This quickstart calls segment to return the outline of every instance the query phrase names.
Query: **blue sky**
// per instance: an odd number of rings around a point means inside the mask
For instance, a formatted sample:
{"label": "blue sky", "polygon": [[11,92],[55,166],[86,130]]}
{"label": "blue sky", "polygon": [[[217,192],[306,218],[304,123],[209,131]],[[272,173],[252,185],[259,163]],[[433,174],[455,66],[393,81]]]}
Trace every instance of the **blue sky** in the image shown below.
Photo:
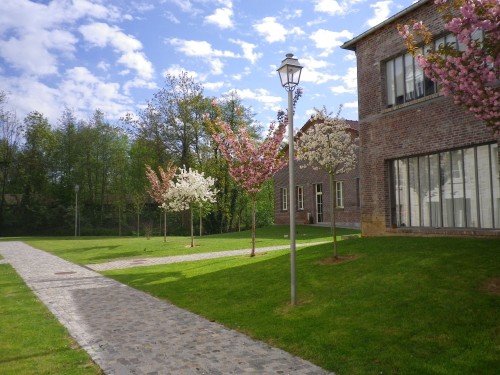
{"label": "blue sky", "polygon": [[137,112],[163,86],[165,75],[186,71],[203,86],[205,95],[217,97],[236,90],[246,106],[250,106],[256,114],[256,121],[265,124],[275,119],[277,108],[287,108],[286,91],[281,87],[276,70],[287,53],[293,53],[304,67],[300,85],[305,92],[296,109],[295,127],[300,127],[309,117],[314,107],[326,106],[330,110],[336,112],[340,104],[344,105],[342,117],[357,120],[356,62],[354,53],[340,49],[340,45],[412,4],[413,0],[202,0],[157,0],[139,1],[111,0],[0,0],[0,89],[9,94],[6,109],[15,110],[20,119],[33,109],[42,112],[55,125],[65,107],[72,108],[79,118],[86,119],[97,108],[103,110],[110,121],[114,121],[127,112]]}

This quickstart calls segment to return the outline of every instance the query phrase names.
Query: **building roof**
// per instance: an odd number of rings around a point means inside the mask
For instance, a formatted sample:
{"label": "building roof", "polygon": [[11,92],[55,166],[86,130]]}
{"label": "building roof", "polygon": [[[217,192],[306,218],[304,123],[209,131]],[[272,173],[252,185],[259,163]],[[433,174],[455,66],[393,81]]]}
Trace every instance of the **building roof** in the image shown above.
{"label": "building roof", "polygon": [[393,22],[397,19],[409,13],[423,5],[430,0],[420,0],[406,8],[398,13],[379,24],[375,26],[356,37],[344,43],[341,47],[343,49],[355,51],[357,42],[363,39],[369,35],[373,33],[384,26]]}
{"label": "building roof", "polygon": [[[294,139],[295,139],[310,128],[312,126],[320,120],[316,119],[313,119],[312,115],[311,117],[302,127],[297,133],[294,137]],[[358,121],[344,119],[350,127],[346,130],[353,132],[357,138],[359,131],[360,126]],[[283,147],[282,152],[287,152],[288,150],[288,144],[287,144]]]}

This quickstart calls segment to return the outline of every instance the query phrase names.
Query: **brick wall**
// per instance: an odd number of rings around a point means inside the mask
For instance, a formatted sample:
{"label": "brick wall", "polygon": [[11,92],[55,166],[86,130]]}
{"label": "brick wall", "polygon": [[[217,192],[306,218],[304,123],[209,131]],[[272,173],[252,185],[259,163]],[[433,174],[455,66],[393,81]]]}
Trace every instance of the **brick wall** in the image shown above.
{"label": "brick wall", "polygon": [[[315,188],[316,184],[323,184],[323,222],[327,223],[331,222],[331,211],[330,176],[324,172],[315,170],[309,167],[303,169],[304,163],[295,161],[295,165],[296,185],[304,187],[304,210],[296,210],[296,224],[307,223],[308,214],[314,218],[314,223],[317,223],[316,216],[316,201]],[[360,227],[360,213],[357,180],[359,173],[357,168],[347,174],[336,176],[336,181],[344,181],[344,208],[338,208],[336,211],[336,218],[337,226]],[[275,175],[274,179],[275,211],[275,224],[289,224],[289,210],[282,211],[282,188],[289,188],[288,169],[287,165]]]}
{"label": "brick wall", "polygon": [[[360,138],[361,218],[363,235],[370,236],[392,234],[402,232],[390,229],[390,216],[389,177],[388,160],[413,155],[425,154],[500,140],[500,136],[494,137],[486,125],[464,109],[453,104],[452,99],[444,97],[438,94],[388,109],[386,109],[385,78],[385,61],[405,52],[405,46],[396,29],[397,23],[404,23],[411,19],[423,20],[430,28],[435,36],[443,32],[443,23],[433,1],[429,1],[410,14],[373,32],[356,43],[356,50],[358,69],[358,85],[360,128]],[[459,230],[441,230],[438,234],[457,234]],[[486,233],[483,231],[467,230],[467,235]],[[426,232],[419,229],[418,234]],[[405,234],[411,230],[407,228]]]}

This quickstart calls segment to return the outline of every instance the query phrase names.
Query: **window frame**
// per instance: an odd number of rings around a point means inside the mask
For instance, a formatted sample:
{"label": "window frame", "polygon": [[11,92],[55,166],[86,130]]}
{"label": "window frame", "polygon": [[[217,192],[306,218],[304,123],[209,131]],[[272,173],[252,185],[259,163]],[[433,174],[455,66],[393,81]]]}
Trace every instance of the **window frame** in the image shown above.
{"label": "window frame", "polygon": [[344,184],[344,180],[339,180],[341,181],[335,181],[335,207],[338,208],[344,208],[344,188],[343,190]]}
{"label": "window frame", "polygon": [[288,211],[288,188],[284,187],[282,188],[281,189],[281,207],[282,211]]}
{"label": "window frame", "polygon": [[391,224],[395,227],[401,227],[453,229],[469,228],[474,229],[500,229],[500,183],[497,178],[500,166],[498,162],[498,143],[489,143],[421,155],[410,156],[389,161],[391,198]]}
{"label": "window frame", "polygon": [[301,185],[297,185],[296,188],[297,207],[297,210],[300,211],[304,210],[304,187]]}

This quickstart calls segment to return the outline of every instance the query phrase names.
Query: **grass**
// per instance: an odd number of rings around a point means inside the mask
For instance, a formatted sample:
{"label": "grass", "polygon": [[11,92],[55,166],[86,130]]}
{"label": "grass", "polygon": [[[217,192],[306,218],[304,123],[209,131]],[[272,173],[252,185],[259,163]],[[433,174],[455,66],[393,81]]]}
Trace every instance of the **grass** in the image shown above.
{"label": "grass", "polygon": [[72,339],[67,332],[24,283],[23,281],[9,265],[3,264],[0,268],[0,373],[4,375],[54,374],[77,375],[103,374],[98,366],[93,363],[90,358]]}
{"label": "grass", "polygon": [[[230,250],[251,248],[251,231],[242,231],[233,233],[196,237],[194,248],[189,247],[191,237],[167,237],[167,243],[163,242],[163,237],[153,237],[149,240],[144,238],[128,237],[105,238],[101,237],[83,237],[75,240],[73,237],[59,238],[18,238],[32,246],[52,253],[77,264],[88,264],[99,263],[121,258],[152,257],[157,257]],[[264,247],[289,244],[289,239],[285,237],[289,230],[287,226],[270,226],[263,228],[257,229],[256,247]],[[300,225],[297,228],[297,243],[325,241],[331,241],[331,228]],[[338,236],[359,233],[357,230],[345,229],[338,229]]]}
{"label": "grass", "polygon": [[334,265],[324,265],[320,262],[331,254],[331,243],[298,250],[297,258],[297,286],[299,306],[289,306],[289,257],[287,251],[272,252],[252,258],[246,256],[150,267],[144,267],[104,272],[113,278],[255,337],[315,363],[340,375],[363,374],[496,374],[500,366],[500,298],[498,294],[488,294],[483,287],[490,279],[500,278],[500,239],[414,238],[365,238],[339,242],[340,255],[357,255],[356,259]]}

